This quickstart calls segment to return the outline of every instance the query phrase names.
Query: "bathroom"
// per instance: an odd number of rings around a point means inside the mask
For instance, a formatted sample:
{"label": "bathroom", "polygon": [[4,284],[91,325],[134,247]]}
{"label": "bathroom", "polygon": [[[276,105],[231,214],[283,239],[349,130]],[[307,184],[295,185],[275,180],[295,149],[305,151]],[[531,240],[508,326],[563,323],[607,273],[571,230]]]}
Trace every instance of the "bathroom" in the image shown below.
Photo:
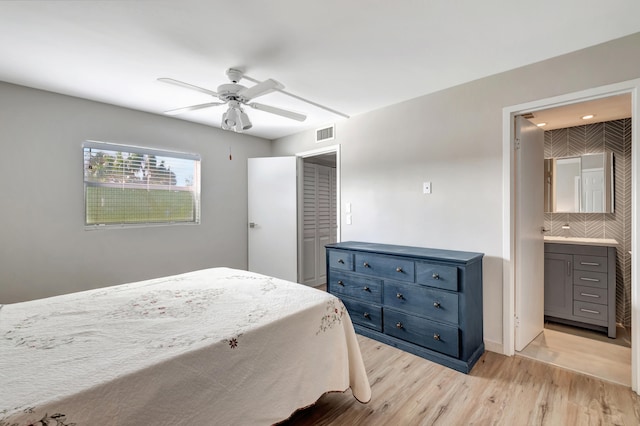
{"label": "bathroom", "polygon": [[[632,181],[631,158],[631,100],[629,94],[610,97],[599,101],[600,105],[575,104],[570,111],[559,111],[558,108],[537,112],[528,120],[544,129],[545,182],[545,205],[544,224],[545,248],[545,331],[520,353],[521,354],[629,386],[631,382],[630,326],[631,322],[631,189]],[[591,201],[584,193],[562,204],[560,180],[564,169],[581,165],[584,170],[605,170],[604,187],[611,190],[602,195],[600,189],[592,190]],[[591,260],[591,258],[563,254],[563,247],[577,247],[580,255],[598,254],[605,256],[592,259],[605,259],[610,252],[609,268],[610,272],[609,307],[615,299],[615,307],[610,311],[609,329],[605,324],[607,313],[607,290],[593,287],[592,278],[578,265],[591,262],[576,263],[574,272],[571,260]],[[548,283],[556,273],[552,268],[576,275],[574,288],[571,276],[563,279],[570,281],[566,291],[553,287],[549,290]],[[553,121],[561,114],[577,115],[583,123],[553,127]],[[584,175],[568,183],[571,192],[578,191],[584,181]],[[595,277],[607,279],[606,264],[603,271],[596,266],[586,266],[594,271]],[[582,324],[580,320],[581,311],[595,319]],[[595,116],[582,118],[590,108],[598,108]],[[566,299],[563,314],[561,306],[550,306],[562,298]],[[600,307],[590,302],[603,296],[605,305]],[[601,307],[605,309],[602,317],[596,318]],[[588,166],[596,160],[599,164]],[[543,122],[551,125],[542,127]],[[549,185],[553,179],[555,186]]]}

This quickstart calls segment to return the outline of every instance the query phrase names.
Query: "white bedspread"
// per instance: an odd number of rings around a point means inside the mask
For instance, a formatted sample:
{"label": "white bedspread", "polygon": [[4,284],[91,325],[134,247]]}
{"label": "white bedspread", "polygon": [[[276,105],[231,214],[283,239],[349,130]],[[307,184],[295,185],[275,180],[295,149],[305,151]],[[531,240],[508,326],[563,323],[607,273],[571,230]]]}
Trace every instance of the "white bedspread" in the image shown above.
{"label": "white bedspread", "polygon": [[224,268],[215,268],[168,277],[14,304],[0,306],[0,426],[37,424],[64,425],[190,425],[270,424],[286,419],[294,410],[313,404],[324,392],[351,389],[358,401],[367,402],[372,395],[351,321],[342,303],[332,295],[297,284],[248,272]]}

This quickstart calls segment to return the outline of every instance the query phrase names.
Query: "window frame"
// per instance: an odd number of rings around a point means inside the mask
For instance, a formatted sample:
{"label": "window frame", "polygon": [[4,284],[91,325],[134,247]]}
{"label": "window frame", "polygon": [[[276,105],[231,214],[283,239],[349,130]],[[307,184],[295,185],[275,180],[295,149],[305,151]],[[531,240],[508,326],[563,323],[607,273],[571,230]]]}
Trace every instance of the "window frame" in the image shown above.
{"label": "window frame", "polygon": [[[201,221],[201,154],[134,145],[87,140],[82,143],[83,167],[83,182],[84,226],[85,230],[110,229],[116,229],[142,227],[159,227],[177,225],[199,225]],[[93,149],[130,154],[149,155],[160,157],[194,161],[193,189],[188,191],[192,193],[193,207],[193,220],[176,220],[137,222],[97,223],[88,223],[89,208],[88,201],[88,187],[114,187],[114,184],[101,184],[97,182],[90,182],[87,178],[86,170],[87,166],[86,152]],[[154,185],[156,190],[165,185]],[[132,184],[130,189],[136,189]]]}

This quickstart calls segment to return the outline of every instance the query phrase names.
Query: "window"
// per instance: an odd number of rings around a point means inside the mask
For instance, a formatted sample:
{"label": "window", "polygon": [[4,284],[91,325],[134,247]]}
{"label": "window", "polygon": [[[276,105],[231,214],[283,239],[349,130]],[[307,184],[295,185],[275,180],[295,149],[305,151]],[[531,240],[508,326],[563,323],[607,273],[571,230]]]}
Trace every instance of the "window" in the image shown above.
{"label": "window", "polygon": [[185,223],[200,223],[200,155],[97,142],[88,141],[83,144],[84,158],[85,225],[88,228],[100,226],[112,226]]}

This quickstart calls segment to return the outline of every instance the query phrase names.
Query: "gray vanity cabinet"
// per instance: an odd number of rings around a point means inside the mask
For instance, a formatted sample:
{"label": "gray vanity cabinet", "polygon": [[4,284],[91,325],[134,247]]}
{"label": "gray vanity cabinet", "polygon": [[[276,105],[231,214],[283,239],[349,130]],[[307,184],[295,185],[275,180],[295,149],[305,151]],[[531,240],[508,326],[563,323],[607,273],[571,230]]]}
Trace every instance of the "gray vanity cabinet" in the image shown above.
{"label": "gray vanity cabinet", "polygon": [[573,255],[569,254],[555,253],[545,253],[544,258],[544,280],[545,284],[544,293],[544,315],[559,318],[573,319]]}
{"label": "gray vanity cabinet", "polygon": [[616,325],[615,321],[616,305],[615,301],[616,273],[615,263],[616,253],[616,247],[571,244],[545,243],[544,268],[544,299],[545,305],[544,314],[546,319],[577,326],[606,332],[610,338],[616,338]]}

